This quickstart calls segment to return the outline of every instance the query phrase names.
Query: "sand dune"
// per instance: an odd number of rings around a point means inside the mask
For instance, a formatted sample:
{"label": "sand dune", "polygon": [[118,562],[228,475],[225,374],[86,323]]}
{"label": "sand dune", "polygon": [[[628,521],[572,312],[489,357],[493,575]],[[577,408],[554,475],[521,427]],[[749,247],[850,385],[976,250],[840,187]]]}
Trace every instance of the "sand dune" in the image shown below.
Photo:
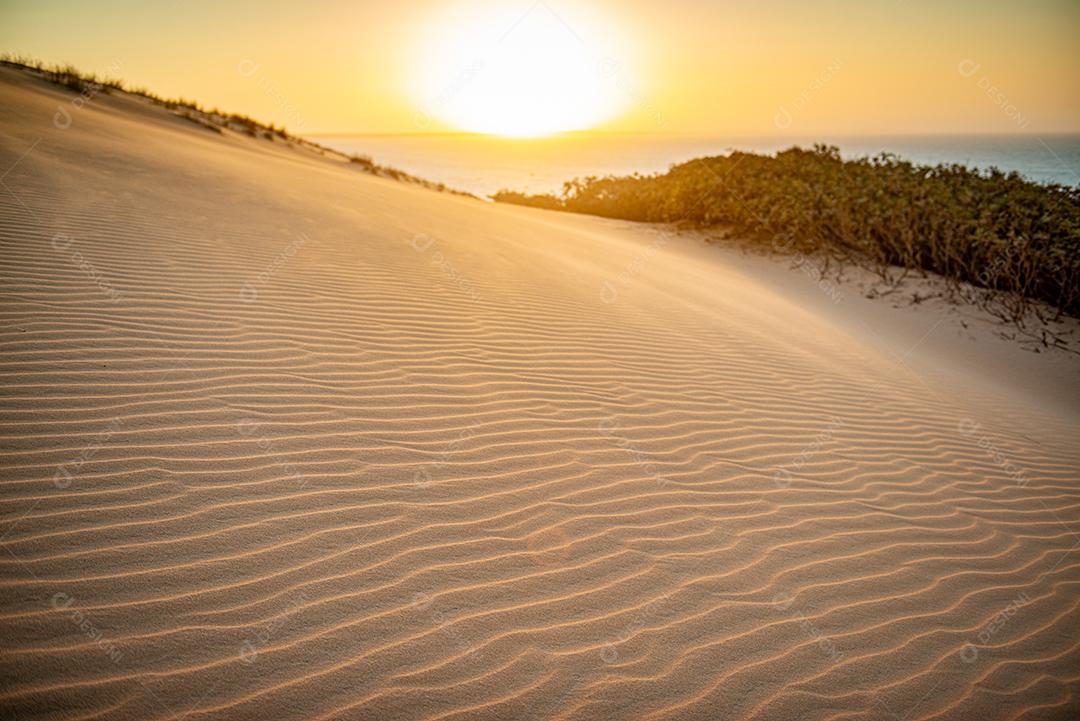
{"label": "sand dune", "polygon": [[[5,719],[1051,719],[1080,713],[1080,501],[1076,361],[1026,352],[990,336],[959,337],[954,317],[836,294],[787,264],[736,256],[654,228],[486,204],[373,177],[309,149],[210,131],[127,96],[102,96],[73,109],[70,95],[9,70],[0,71],[2,467],[0,708]],[[52,124],[57,106],[71,109],[70,128]]]}

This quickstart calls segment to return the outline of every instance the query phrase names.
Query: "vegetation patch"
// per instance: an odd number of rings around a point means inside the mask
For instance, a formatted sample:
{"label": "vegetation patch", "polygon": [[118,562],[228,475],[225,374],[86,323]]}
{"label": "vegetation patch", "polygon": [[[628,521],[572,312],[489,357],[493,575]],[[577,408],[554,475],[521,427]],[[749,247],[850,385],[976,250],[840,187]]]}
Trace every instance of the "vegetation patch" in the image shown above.
{"label": "vegetation patch", "polygon": [[932,272],[944,278],[951,298],[973,302],[1022,327],[1032,313],[1045,323],[1080,314],[1080,188],[1035,183],[995,168],[982,172],[958,165],[919,166],[890,154],[844,161],[836,147],[818,145],[809,150],[795,147],[772,156],[740,152],[681,163],[660,174],[578,179],[565,183],[562,195],[530,195],[504,190],[492,196],[496,201],[639,221],[689,224],[698,227],[719,228],[769,250],[820,256],[826,260],[872,267],[886,280],[897,281],[908,271]]}

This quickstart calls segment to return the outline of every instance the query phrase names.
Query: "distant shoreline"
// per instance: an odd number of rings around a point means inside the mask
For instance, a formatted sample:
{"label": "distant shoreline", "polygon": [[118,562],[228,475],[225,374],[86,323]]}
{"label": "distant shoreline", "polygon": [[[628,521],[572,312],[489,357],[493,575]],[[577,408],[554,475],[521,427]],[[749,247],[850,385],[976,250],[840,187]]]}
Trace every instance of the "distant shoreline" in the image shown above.
{"label": "distant shoreline", "polygon": [[672,165],[697,158],[726,154],[734,150],[770,154],[794,145],[811,148],[816,142],[838,146],[844,159],[875,156],[882,152],[893,152],[903,159],[922,164],[955,163],[982,169],[994,166],[1006,171],[1016,170],[1029,180],[1080,186],[1080,134],[1036,135],[949,135],[738,137],[672,134],[610,134],[576,133],[526,140],[462,134],[306,134],[320,144],[345,152],[366,154],[410,173],[485,197],[505,187],[532,193],[558,192],[565,181],[578,177],[664,172]]}

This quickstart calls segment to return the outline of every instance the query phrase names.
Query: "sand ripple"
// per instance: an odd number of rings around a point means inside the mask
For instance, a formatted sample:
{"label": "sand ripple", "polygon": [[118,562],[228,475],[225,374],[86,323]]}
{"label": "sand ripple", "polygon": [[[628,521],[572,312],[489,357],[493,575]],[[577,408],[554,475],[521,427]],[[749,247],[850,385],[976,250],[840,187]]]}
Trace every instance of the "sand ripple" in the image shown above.
{"label": "sand ripple", "polygon": [[1080,502],[1076,424],[987,382],[978,396],[903,362],[771,288],[648,231],[444,196],[369,176],[300,149],[206,132],[126,99],[101,97],[62,131],[48,122],[59,94],[1,72],[0,327],[1,391],[0,707],[5,718],[80,719],[1072,719],[1080,710]]}

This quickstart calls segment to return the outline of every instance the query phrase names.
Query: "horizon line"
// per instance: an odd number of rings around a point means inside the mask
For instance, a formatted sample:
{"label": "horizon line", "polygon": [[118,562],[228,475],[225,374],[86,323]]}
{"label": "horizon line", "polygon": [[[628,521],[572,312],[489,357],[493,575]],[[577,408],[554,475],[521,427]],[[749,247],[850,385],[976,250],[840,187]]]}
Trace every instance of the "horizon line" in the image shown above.
{"label": "horizon line", "polygon": [[892,131],[872,132],[811,132],[799,134],[759,134],[740,132],[729,133],[706,131],[626,131],[584,130],[568,131],[533,137],[518,137],[463,131],[323,131],[310,133],[300,132],[303,137],[451,137],[478,138],[516,142],[526,142],[578,136],[639,136],[777,139],[844,138],[876,138],[977,137],[1043,138],[1050,136],[1064,137],[1080,135],[1080,129],[1037,132],[974,131],[970,132],[951,131],[901,132]]}

